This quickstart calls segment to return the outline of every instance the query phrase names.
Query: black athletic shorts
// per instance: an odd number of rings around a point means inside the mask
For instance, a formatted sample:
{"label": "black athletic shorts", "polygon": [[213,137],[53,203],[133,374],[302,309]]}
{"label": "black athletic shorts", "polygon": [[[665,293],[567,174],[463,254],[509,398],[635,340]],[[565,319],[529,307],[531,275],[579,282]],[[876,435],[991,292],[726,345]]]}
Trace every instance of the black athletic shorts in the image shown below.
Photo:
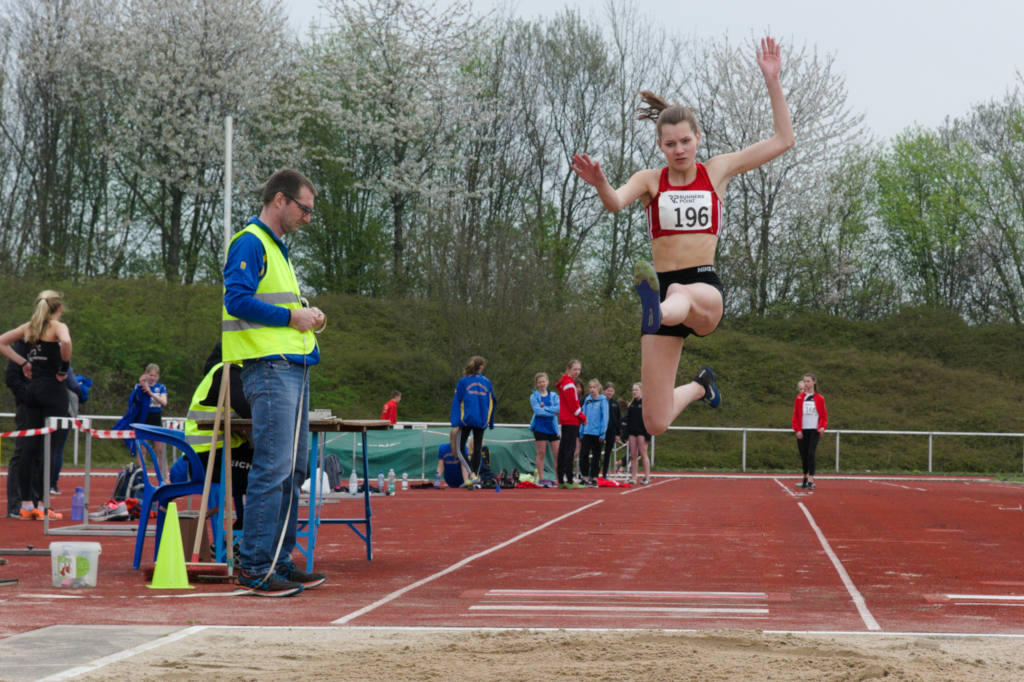
{"label": "black athletic shorts", "polygon": [[545,441],[552,442],[560,440],[560,435],[541,432],[534,430],[533,434],[535,438],[535,441]]}
{"label": "black athletic shorts", "polygon": [[[660,295],[660,301],[664,301],[666,297],[668,288],[673,283],[683,284],[704,283],[711,285],[721,293],[723,302],[723,315],[725,302],[725,288],[711,264],[694,267],[672,271],[658,272]],[[655,333],[656,335],[671,336],[684,338],[691,335],[700,336],[707,336],[697,334],[689,327],[681,323],[676,325],[668,326],[662,325]]]}

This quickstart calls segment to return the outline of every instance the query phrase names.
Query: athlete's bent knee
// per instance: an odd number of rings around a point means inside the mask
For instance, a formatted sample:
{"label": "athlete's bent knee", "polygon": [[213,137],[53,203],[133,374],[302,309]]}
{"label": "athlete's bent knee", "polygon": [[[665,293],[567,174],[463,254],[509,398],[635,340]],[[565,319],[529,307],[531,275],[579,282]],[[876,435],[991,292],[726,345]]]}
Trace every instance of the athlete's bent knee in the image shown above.
{"label": "athlete's bent knee", "polygon": [[664,433],[669,427],[671,422],[662,418],[662,419],[656,418],[655,416],[644,413],[643,418],[645,428],[650,435],[655,436]]}

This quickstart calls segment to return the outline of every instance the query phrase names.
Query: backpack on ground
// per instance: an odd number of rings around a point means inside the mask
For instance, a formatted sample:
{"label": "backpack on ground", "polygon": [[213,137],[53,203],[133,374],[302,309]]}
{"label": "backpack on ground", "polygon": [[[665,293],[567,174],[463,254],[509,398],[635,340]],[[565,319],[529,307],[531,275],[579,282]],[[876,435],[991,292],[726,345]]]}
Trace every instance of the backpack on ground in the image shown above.
{"label": "backpack on ground", "polygon": [[143,495],[145,483],[145,471],[135,462],[131,462],[124,467],[118,474],[111,499],[118,501],[123,501],[127,498],[132,497],[141,499]]}
{"label": "backpack on ground", "polygon": [[324,472],[327,476],[330,489],[336,492],[342,490],[340,464],[336,455],[332,454],[327,454],[324,461]]}

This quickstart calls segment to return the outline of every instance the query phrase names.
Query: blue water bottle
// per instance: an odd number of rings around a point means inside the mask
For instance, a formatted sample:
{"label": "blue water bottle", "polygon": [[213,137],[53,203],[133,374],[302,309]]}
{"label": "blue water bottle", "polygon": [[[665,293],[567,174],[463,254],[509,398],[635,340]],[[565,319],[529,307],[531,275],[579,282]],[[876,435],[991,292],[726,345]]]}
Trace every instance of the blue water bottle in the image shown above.
{"label": "blue water bottle", "polygon": [[84,496],[83,487],[77,486],[72,497],[71,514],[71,519],[74,521],[84,521]]}

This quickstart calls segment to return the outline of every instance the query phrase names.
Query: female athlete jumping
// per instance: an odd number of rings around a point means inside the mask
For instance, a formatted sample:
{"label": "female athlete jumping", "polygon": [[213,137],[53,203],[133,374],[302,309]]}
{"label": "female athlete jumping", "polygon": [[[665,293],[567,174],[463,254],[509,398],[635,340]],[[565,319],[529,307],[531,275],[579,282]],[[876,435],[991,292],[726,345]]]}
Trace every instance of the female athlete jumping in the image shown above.
{"label": "female athlete jumping", "polygon": [[583,180],[596,187],[604,208],[615,213],[639,198],[647,211],[654,267],[644,261],[636,264],[634,276],[642,306],[641,377],[644,393],[644,422],[651,435],[662,434],[685,407],[700,398],[715,408],[722,402],[712,369],[703,366],[692,382],[676,387],[675,382],[685,336],[705,336],[716,330],[724,311],[724,288],[713,267],[719,234],[724,222],[721,199],[731,178],[769,162],[794,145],[792,124],[779,77],[781,64],[780,47],[772,37],[762,38],[756,57],[767,87],[773,115],[774,136],[738,151],[717,155],[702,164],[694,159],[702,136],[692,109],[676,104],[668,105],[663,99],[645,90],[640,92],[646,106],[640,108],[641,117],[656,122],[658,147],[666,157],[666,168],[639,170],[619,189],[611,187],[598,162],[583,154],[575,154],[571,167]]}

